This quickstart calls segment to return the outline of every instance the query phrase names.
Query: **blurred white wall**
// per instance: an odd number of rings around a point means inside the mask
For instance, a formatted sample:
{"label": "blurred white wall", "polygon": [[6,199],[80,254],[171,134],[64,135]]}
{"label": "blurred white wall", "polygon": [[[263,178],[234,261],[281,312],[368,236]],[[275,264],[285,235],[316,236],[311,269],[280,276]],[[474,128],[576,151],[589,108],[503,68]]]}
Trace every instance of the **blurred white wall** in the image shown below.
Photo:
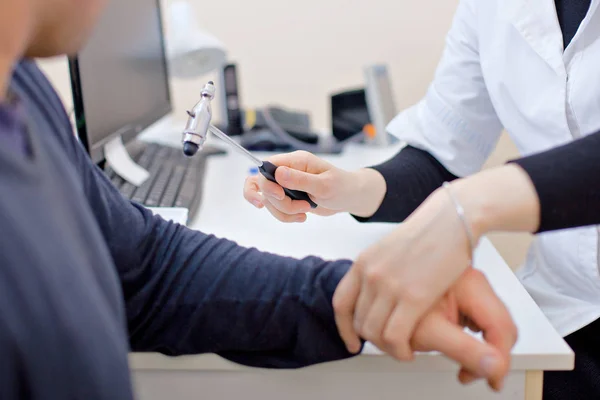
{"label": "blurred white wall", "polygon": [[[299,2],[268,0],[243,1],[237,0],[219,0],[210,2],[192,1],[201,26],[219,38],[227,47],[231,59],[239,64],[241,98],[244,105],[252,107],[273,103],[310,111],[315,125],[321,129],[329,129],[330,115],[329,95],[334,91],[363,85],[363,65],[380,62],[389,64],[398,106],[403,108],[417,101],[423,95],[432,76],[443,47],[445,35],[450,25],[458,0],[422,0],[418,1],[398,0],[306,0]],[[175,84],[175,90],[186,84]]]}
{"label": "blurred white wall", "polygon": [[[336,90],[364,85],[362,70],[365,64],[378,62],[389,64],[397,106],[403,108],[415,102],[423,95],[432,76],[443,47],[445,35],[450,25],[458,0],[422,0],[418,1],[396,0],[305,0],[297,3],[277,0],[216,0],[218,1],[191,1],[201,27],[218,37],[226,46],[231,60],[239,64],[241,99],[244,105],[251,107],[274,103],[309,111],[313,118],[314,125],[320,129],[328,129],[330,122],[329,95]],[[172,82],[175,108],[182,109],[194,103],[199,90],[209,76],[197,80]],[[69,82],[64,59],[41,62],[64,98],[70,99]]]}

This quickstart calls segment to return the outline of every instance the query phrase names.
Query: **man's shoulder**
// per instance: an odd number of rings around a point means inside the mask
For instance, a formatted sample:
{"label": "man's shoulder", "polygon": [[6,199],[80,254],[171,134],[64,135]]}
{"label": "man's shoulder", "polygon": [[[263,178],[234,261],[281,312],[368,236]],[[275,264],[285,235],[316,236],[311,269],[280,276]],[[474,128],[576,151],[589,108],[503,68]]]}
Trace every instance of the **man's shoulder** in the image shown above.
{"label": "man's shoulder", "polygon": [[33,60],[24,59],[17,63],[14,69],[10,86],[11,92],[16,95],[25,108],[27,121],[33,129],[44,132],[47,138],[58,140],[63,148],[69,152],[73,150],[74,136],[73,128],[61,100],[48,79]]}

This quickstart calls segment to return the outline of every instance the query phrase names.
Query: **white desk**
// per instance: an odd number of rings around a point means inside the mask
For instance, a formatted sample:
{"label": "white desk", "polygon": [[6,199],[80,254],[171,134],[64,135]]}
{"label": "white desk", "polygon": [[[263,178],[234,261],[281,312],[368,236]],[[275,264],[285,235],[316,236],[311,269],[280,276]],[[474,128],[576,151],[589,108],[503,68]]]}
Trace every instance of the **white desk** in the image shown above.
{"label": "white desk", "polygon": [[[233,364],[213,355],[206,355],[170,358],[154,354],[133,354],[131,364],[140,400],[234,399],[238,398],[268,400],[345,399],[469,399],[480,400],[501,398],[541,400],[542,370],[572,370],[574,355],[523,288],[489,241],[483,240],[476,253],[475,265],[485,273],[495,290],[507,305],[519,329],[519,339],[514,349],[511,372],[502,395],[493,394],[482,381],[467,388],[456,382],[457,366],[437,353],[419,354],[414,363],[399,363],[368,345],[362,355],[348,360],[323,364],[293,371],[280,371],[252,369]],[[356,257],[360,251],[393,229],[393,224],[360,224],[347,215],[324,218],[310,216],[306,223],[286,225],[278,222],[263,210],[258,210],[245,202],[242,196],[242,184],[251,164],[233,152],[226,156],[215,157],[209,161],[201,210],[191,227],[236,241],[240,244],[284,255],[299,257],[314,254],[328,259]],[[378,162],[393,154],[397,149],[382,150],[353,147],[342,156],[329,157],[330,161],[347,168],[354,168]]]}

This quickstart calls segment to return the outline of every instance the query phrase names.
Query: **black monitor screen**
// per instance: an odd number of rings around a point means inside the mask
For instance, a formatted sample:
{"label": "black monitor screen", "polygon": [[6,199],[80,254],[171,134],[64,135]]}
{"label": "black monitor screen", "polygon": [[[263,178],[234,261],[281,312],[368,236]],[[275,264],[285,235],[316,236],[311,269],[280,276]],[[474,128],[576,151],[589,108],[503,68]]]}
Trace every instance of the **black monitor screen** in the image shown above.
{"label": "black monitor screen", "polygon": [[142,130],[159,119],[171,110],[166,59],[159,2],[155,0],[110,0],[90,39],[82,50],[70,63],[71,75],[78,132],[81,139],[95,162],[103,161],[102,146],[115,136],[121,134],[125,143]]}

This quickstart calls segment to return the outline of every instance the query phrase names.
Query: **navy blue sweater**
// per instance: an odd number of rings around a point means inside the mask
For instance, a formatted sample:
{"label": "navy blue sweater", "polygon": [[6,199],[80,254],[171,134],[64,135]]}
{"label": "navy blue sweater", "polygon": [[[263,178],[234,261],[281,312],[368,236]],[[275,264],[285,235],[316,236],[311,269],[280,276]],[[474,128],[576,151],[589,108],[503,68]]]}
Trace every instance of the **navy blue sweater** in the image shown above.
{"label": "navy blue sweater", "polygon": [[212,352],[246,365],[276,368],[293,368],[349,357],[336,329],[331,301],[336,286],[351,265],[350,261],[327,262],[315,257],[299,260],[259,252],[164,220],[121,196],[89,158],[72,134],[70,123],[55,92],[32,62],[24,61],[17,67],[10,86],[24,112],[4,103],[0,115],[0,137],[24,136],[28,150],[27,154],[0,146],[0,399],[25,399],[131,400],[132,394],[127,361],[128,351],[155,351],[173,355]]}

